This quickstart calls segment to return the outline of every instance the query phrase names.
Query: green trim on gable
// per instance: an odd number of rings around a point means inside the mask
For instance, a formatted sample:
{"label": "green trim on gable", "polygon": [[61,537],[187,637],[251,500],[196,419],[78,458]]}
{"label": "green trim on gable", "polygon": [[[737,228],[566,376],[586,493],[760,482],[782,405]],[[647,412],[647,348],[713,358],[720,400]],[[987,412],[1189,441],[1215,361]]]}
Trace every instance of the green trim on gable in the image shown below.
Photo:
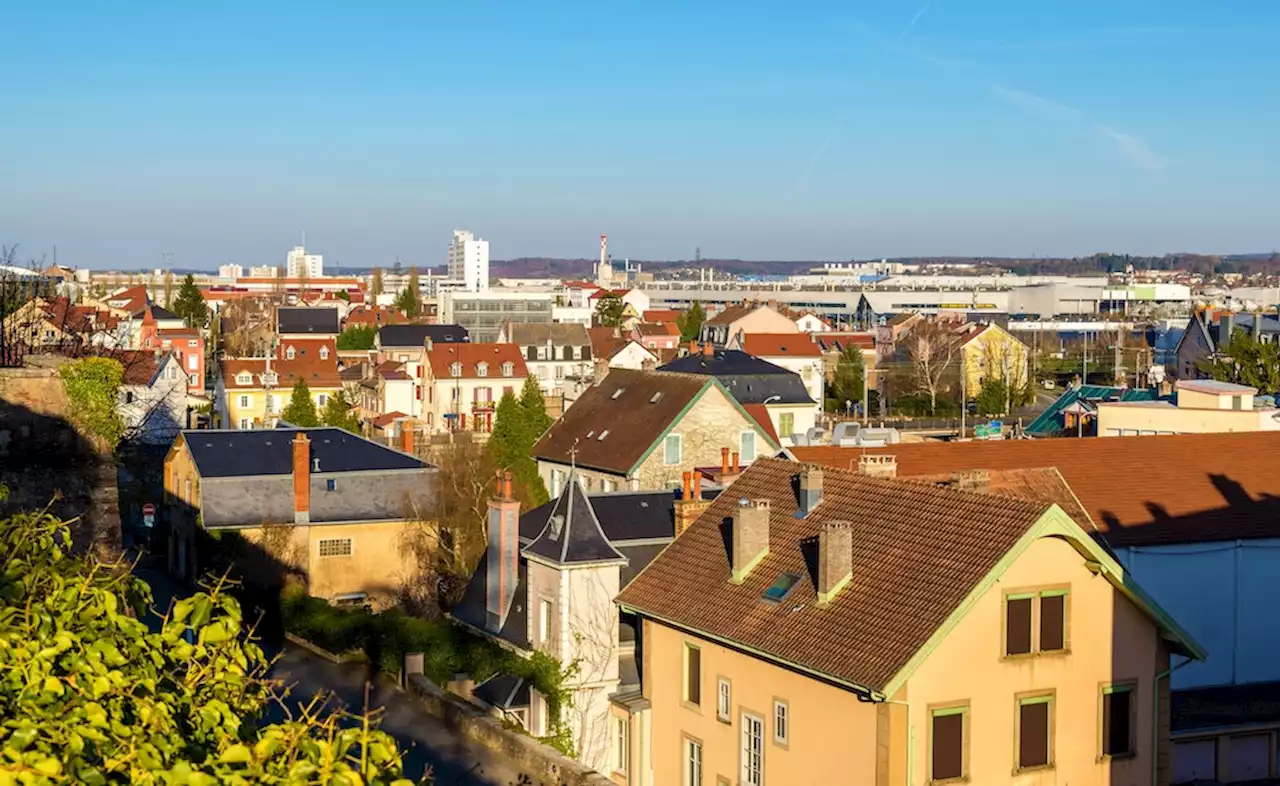
{"label": "green trim on gable", "polygon": [[[732,395],[725,386],[714,377],[708,376],[707,381],[699,391],[691,398],[689,402],[668,424],[641,456],[626,472],[627,477],[633,476],[663,442],[665,438],[683,419],[689,412],[706,394],[709,388],[714,386],[720,390],[733,408],[742,416],[752,430],[764,438],[766,444],[776,450],[781,448]],[[757,450],[757,458],[761,457],[761,451]]]}

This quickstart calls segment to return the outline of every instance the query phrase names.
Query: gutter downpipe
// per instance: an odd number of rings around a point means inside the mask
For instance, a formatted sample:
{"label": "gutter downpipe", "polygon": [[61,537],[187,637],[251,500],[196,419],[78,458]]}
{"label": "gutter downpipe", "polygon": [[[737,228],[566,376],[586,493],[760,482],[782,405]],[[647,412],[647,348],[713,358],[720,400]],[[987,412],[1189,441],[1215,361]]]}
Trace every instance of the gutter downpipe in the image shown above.
{"label": "gutter downpipe", "polygon": [[[1152,786],[1157,786],[1158,772],[1160,729],[1158,720],[1159,706],[1159,684],[1162,679],[1171,678],[1172,672],[1182,668],[1193,662],[1192,658],[1188,657],[1182,663],[1171,667],[1156,675],[1153,685],[1153,738],[1152,761]],[[1172,722],[1172,706],[1171,709],[1170,707]]]}
{"label": "gutter downpipe", "polygon": [[906,772],[906,780],[907,786],[913,786],[914,762],[914,726],[912,721],[910,705],[909,701],[897,700],[892,700],[885,698],[882,703],[889,704],[896,704],[901,705],[907,708],[908,742]]}

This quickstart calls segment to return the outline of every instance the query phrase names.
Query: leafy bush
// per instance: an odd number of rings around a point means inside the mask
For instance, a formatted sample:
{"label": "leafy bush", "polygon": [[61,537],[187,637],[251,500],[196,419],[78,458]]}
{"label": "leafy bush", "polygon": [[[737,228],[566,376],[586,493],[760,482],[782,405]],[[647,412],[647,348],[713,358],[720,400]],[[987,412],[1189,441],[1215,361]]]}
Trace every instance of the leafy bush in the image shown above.
{"label": "leafy bush", "polygon": [[124,370],[120,362],[109,358],[89,357],[65,364],[59,369],[64,388],[71,406],[71,417],[83,428],[102,439],[113,451],[123,435],[124,425],[116,409],[118,393]]}

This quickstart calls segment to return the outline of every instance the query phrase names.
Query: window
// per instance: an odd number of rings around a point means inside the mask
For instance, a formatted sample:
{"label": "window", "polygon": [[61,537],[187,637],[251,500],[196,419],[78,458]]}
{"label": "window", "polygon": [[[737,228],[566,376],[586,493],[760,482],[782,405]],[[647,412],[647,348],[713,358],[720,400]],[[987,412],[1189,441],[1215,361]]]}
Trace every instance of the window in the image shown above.
{"label": "window", "polygon": [[1048,590],[1037,593],[1017,593],[1006,595],[1005,656],[1018,656],[1039,653],[1064,652],[1068,649],[1067,632],[1067,608],[1068,594],[1066,590]]}
{"label": "window", "polygon": [[543,347],[538,347],[536,351],[536,358],[539,360],[547,360],[547,349],[544,345]]}
{"label": "window", "polygon": [[512,377],[514,370],[514,364],[510,362],[504,362],[501,367],[501,372],[503,377]]}
{"label": "window", "polygon": [[250,406],[250,397],[246,395],[241,395],[239,398],[239,407],[246,408]]}
{"label": "window", "polygon": [[241,430],[249,430],[249,418],[239,418],[238,428]]}
{"label": "window", "polygon": [[753,462],[756,454],[756,435],[754,431],[743,431],[740,436],[740,458],[742,462]]}
{"label": "window", "polygon": [[1018,733],[1017,765],[1020,770],[1052,766],[1053,699],[1052,694],[1019,698],[1017,719]]}
{"label": "window", "polygon": [[322,360],[327,360],[329,355],[329,351],[327,347],[322,345],[319,351],[319,355]]}
{"label": "window", "polygon": [[741,772],[740,783],[744,786],[763,786],[763,763],[764,749],[763,745],[764,729],[764,719],[744,712],[741,718],[742,739],[740,756],[741,764]]}
{"label": "window", "polygon": [[684,747],[684,777],[683,782],[684,786],[701,786],[702,780],[702,745],[700,741],[685,737],[683,741]]}
{"label": "window", "polygon": [[351,556],[353,552],[353,542],[351,538],[333,538],[331,539],[321,539],[318,545],[320,557],[328,557]]}
{"label": "window", "polygon": [[252,378],[250,374],[246,372],[242,372],[236,376],[236,384],[245,385],[252,383]]}
{"label": "window", "polygon": [[939,782],[966,777],[967,751],[967,706],[934,709],[931,713],[930,738],[930,772],[929,777],[931,782]]}
{"label": "window", "polygon": [[781,413],[779,416],[779,436],[784,438],[788,437],[794,433],[794,413]]}
{"label": "window", "polygon": [[775,699],[773,706],[774,728],[773,740],[775,744],[783,747],[787,746],[789,738],[789,705],[783,700]]}
{"label": "window", "polygon": [[550,640],[551,634],[551,626],[552,604],[550,600],[542,599],[539,603],[539,644],[545,644]]}
{"label": "window", "polygon": [[684,650],[684,675],[685,679],[684,690],[684,701],[691,705],[700,706],[701,701],[700,692],[700,678],[701,674],[700,663],[701,652],[699,648],[690,644],[686,644]]}
{"label": "window", "polygon": [[488,363],[482,362],[478,363],[476,368],[477,376],[482,377],[487,377],[488,371]]}
{"label": "window", "polygon": [[614,726],[613,743],[614,747],[613,766],[613,772],[626,775],[629,768],[629,724],[628,719],[614,716],[613,720]]}
{"label": "window", "polygon": [[793,573],[783,573],[767,588],[763,595],[763,599],[768,602],[775,604],[780,603],[800,581],[800,575]]}
{"label": "window", "polygon": [[328,478],[325,482],[326,482],[326,491],[336,491],[337,488],[336,479],[332,478]]}
{"label": "window", "polygon": [[198,375],[193,373],[189,377],[188,381],[190,386],[197,386],[199,383]]}
{"label": "window", "polygon": [[1120,757],[1134,755],[1136,747],[1134,737],[1136,704],[1134,700],[1137,686],[1130,684],[1103,687],[1102,694],[1101,748],[1103,756]]}
{"label": "window", "polygon": [[564,366],[555,366],[555,379],[563,379],[565,376],[565,370]]}
{"label": "window", "polygon": [[551,470],[551,485],[550,496],[554,498],[558,498],[563,488],[564,473],[560,470]]}
{"label": "window", "polygon": [[316,399],[318,406],[323,407],[327,404],[328,398],[328,394],[320,393],[316,395]]}
{"label": "window", "polygon": [[731,683],[729,679],[724,677],[719,677],[717,681],[717,719],[727,723],[731,722]]}
{"label": "window", "polygon": [[289,360],[294,360],[296,356],[296,352],[293,346],[289,346],[286,351],[286,358]]}
{"label": "window", "polygon": [[125,404],[132,404],[134,401],[134,393],[131,391],[126,391],[125,396]]}
{"label": "window", "polygon": [[199,341],[195,339],[192,339],[187,342],[188,347],[198,347]]}
{"label": "window", "polygon": [[617,483],[615,480],[601,479],[601,486],[603,492],[613,492],[617,490]]}
{"label": "window", "polygon": [[682,463],[682,436],[678,434],[671,434],[666,437],[664,443],[664,465],[677,465]]}

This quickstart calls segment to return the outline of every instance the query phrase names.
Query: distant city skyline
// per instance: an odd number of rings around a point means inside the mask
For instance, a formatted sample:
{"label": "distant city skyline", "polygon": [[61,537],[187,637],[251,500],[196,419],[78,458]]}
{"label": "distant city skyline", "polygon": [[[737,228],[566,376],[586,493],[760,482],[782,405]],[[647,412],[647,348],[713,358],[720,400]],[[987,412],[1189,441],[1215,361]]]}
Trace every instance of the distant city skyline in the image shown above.
{"label": "distant city skyline", "polygon": [[855,6],[822,1],[792,9],[656,1],[631,8],[588,4],[457,6],[395,2],[377,6],[231,2],[205,7],[142,2],[125,6],[22,4],[7,10],[0,74],[8,118],[0,137],[0,242],[32,257],[95,269],[280,264],[303,233],[328,268],[444,264],[452,230],[464,226],[490,242],[494,261],[522,257],[593,258],[603,232],[616,259],[724,258],[831,261],[910,256],[1080,256],[1096,253],[1254,253],[1278,247],[1274,190],[1280,171],[1272,135],[1280,116],[1280,57],[1271,45],[1280,29],[1280,5],[1140,0],[1122,4],[1091,0],[1065,5],[875,0]]}

